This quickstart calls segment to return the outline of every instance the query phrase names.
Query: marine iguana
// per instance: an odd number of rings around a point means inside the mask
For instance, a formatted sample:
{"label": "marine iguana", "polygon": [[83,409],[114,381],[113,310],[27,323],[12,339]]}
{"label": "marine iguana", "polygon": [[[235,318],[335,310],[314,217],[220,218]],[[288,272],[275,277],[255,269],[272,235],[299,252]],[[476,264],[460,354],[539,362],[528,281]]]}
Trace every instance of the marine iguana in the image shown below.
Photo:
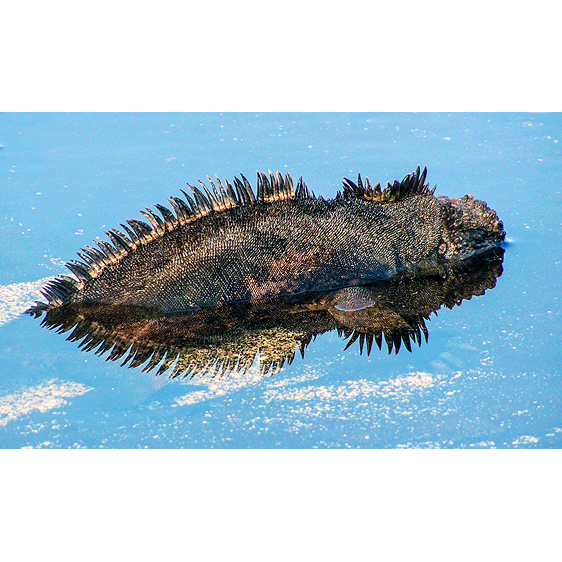
{"label": "marine iguana", "polygon": [[122,360],[122,366],[143,367],[144,373],[154,370],[157,376],[169,372],[169,377],[218,376],[228,375],[234,371],[245,374],[256,362],[262,375],[274,375],[287,363],[291,364],[298,349],[304,359],[305,349],[315,336],[334,330],[348,340],[345,350],[358,341],[360,354],[365,349],[369,356],[374,342],[380,350],[385,341],[389,354],[405,348],[411,352],[413,344],[428,340],[426,321],[442,307],[452,308],[496,286],[496,279],[502,274],[503,248],[494,248],[462,261],[448,263],[440,273],[405,271],[383,281],[324,292],[316,292],[206,308],[184,313],[166,314],[153,307],[92,303],[85,304],[71,303],[51,308],[43,317],[41,325],[60,333],[68,333],[67,340],[78,342],[82,350],[91,351],[112,361]]}
{"label": "marine iguana", "polygon": [[47,284],[42,292],[49,303],[38,303],[28,311],[37,315],[45,310],[68,303],[103,303],[157,307],[163,312],[186,311],[228,303],[245,302],[313,291],[330,290],[389,278],[401,271],[415,269],[434,269],[446,263],[463,259],[501,243],[506,238],[502,223],[486,203],[468,195],[460,199],[434,196],[435,189],[425,183],[427,171],[418,169],[413,173],[381,190],[380,182],[373,186],[359,175],[357,183],[345,178],[343,189],[331,200],[315,196],[300,179],[295,190],[290,174],[258,173],[257,196],[243,175],[223,185],[218,176],[216,185],[208,176],[210,188],[201,182],[201,188],[190,185],[193,197],[181,190],[186,199],[174,197],[168,199],[172,209],[156,204],[161,217],[148,208],[140,212],[150,221],[130,220],[120,225],[127,234],[113,228],[106,233],[112,243],[95,240],[98,249],[86,245],[78,254],[83,261],[70,260],[66,265],[75,277],[61,275]]}

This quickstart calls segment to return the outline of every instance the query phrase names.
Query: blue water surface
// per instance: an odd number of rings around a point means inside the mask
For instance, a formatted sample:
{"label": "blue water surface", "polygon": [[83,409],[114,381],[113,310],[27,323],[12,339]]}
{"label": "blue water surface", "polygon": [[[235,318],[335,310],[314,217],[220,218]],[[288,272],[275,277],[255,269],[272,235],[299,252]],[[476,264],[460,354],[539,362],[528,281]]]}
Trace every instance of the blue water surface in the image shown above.
{"label": "blue water surface", "polygon": [[[253,447],[421,448],[526,447],[557,448],[562,445],[561,256],[558,243],[562,232],[562,114],[331,114],[327,113],[233,114],[48,114],[0,114],[0,282],[3,298],[0,331],[0,447],[240,448]],[[40,327],[40,321],[18,313],[25,309],[31,283],[64,272],[63,262],[74,258],[78,249],[128,218],[142,218],[137,210],[177,195],[185,183],[214,174],[230,179],[241,173],[255,182],[256,171],[278,170],[302,177],[317,195],[333,198],[344,176],[368,175],[373,182],[400,179],[420,165],[429,168],[428,180],[442,194],[458,197],[470,192],[496,210],[505,225],[508,239],[503,272],[495,288],[451,310],[443,309],[429,323],[429,344],[391,356],[374,349],[369,358],[355,346],[344,352],[345,342],[332,332],[318,337],[301,357],[272,377],[262,377],[258,371],[223,378],[197,377],[191,380],[174,380],[131,369],[84,352],[61,336]]]}

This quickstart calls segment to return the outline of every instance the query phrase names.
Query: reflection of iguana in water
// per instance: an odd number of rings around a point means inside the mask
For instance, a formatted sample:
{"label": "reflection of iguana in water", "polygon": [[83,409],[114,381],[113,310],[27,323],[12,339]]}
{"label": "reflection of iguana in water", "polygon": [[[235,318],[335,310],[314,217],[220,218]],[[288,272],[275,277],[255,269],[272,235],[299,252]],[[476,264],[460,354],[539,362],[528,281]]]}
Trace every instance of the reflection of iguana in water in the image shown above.
{"label": "reflection of iguana in water", "polygon": [[133,219],[122,225],[127,234],[114,229],[107,232],[112,244],[97,240],[98,249],[87,246],[79,254],[83,262],[71,261],[66,265],[76,277],[60,276],[42,290],[49,304],[39,304],[30,310],[35,313],[67,303],[104,303],[156,307],[164,312],[185,311],[227,303],[248,302],[311,291],[330,290],[389,278],[403,270],[435,269],[499,244],[505,239],[503,224],[485,203],[466,196],[461,199],[437,197],[425,182],[426,170],[416,172],[383,189],[359,178],[357,184],[346,179],[343,192],[331,200],[315,197],[300,179],[295,191],[290,176],[258,174],[257,197],[245,178],[223,185],[217,177],[218,188],[209,178],[212,192],[203,183],[201,189],[191,186],[194,199],[184,192],[185,200],[174,197],[168,199],[176,214],[161,205],[155,205],[162,217],[148,209],[143,213],[152,225]]}
{"label": "reflection of iguana in water", "polygon": [[287,363],[291,363],[298,348],[302,355],[312,339],[318,335],[333,330],[349,340],[346,348],[358,340],[361,353],[365,347],[369,354],[374,342],[380,349],[384,340],[390,352],[398,352],[402,345],[410,351],[412,342],[420,345],[428,336],[425,321],[442,306],[450,308],[495,286],[496,280],[502,273],[503,248],[495,248],[471,258],[445,265],[439,273],[419,272],[405,272],[376,283],[324,292],[316,292],[250,302],[209,307],[185,313],[165,314],[156,308],[96,303],[84,304],[72,303],[50,308],[43,317],[42,325],[61,333],[69,332],[68,340],[80,342],[80,347],[132,367],[144,365],[145,372],[156,368],[157,375],[169,371],[172,377],[207,373],[218,375],[247,371],[259,357],[260,371],[264,374],[275,374]]}

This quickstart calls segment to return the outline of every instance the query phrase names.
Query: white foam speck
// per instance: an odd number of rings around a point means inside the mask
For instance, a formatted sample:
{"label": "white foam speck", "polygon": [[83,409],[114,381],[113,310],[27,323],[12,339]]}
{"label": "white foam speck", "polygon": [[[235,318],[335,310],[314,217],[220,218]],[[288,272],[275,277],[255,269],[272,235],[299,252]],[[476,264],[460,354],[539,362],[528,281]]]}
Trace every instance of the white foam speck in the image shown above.
{"label": "white foam speck", "polygon": [[44,413],[48,411],[61,406],[67,404],[66,398],[73,398],[89,392],[92,388],[79,383],[67,382],[60,382],[55,379],[23,390],[13,394],[0,397],[0,426],[4,426],[21,416],[37,411]]}

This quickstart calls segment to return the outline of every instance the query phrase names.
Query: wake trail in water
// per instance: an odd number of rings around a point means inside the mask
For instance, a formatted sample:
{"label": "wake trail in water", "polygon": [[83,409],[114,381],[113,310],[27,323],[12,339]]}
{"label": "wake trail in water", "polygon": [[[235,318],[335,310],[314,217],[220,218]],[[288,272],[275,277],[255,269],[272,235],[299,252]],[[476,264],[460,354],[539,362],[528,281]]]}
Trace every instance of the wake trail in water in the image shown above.
{"label": "wake trail in water", "polygon": [[41,294],[40,290],[52,277],[37,280],[37,281],[0,286],[0,326],[13,320],[23,313],[37,300],[46,300]]}

